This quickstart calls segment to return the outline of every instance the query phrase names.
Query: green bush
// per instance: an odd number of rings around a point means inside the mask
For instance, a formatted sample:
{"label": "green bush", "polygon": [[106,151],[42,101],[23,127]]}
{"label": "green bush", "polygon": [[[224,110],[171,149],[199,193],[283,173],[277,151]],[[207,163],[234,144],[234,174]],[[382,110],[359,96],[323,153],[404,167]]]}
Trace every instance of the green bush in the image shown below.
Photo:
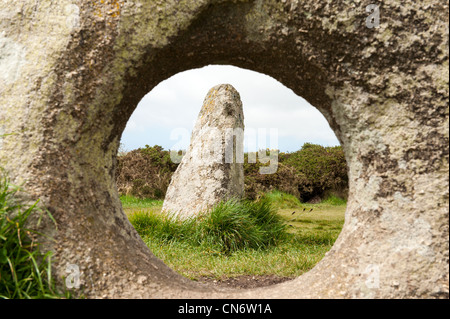
{"label": "green bush", "polygon": [[132,195],[136,197],[142,198],[163,199],[169,185],[171,177],[178,165],[170,160],[170,152],[165,150],[160,146],[156,145],[152,147],[146,145],[145,148],[141,148],[125,153],[118,157],[118,163],[116,171],[116,182],[118,186],[119,193],[123,195]]}
{"label": "green bush", "polygon": [[[245,198],[252,200],[258,199],[262,194],[276,190],[293,195],[303,202],[314,201],[318,202],[331,195],[346,199],[348,190],[347,166],[343,150],[340,146],[326,147],[306,142],[300,150],[292,153],[278,152],[278,168],[275,174],[260,174],[260,168],[264,166],[259,160],[255,163],[248,163],[248,153],[244,153],[244,170]],[[171,176],[179,165],[171,162],[169,151],[164,150],[161,146],[156,145],[152,147],[146,145],[146,147],[129,152],[119,158],[116,179],[120,195],[131,195],[142,198],[163,199],[170,183]]]}
{"label": "green bush", "polygon": [[246,153],[244,166],[245,186],[245,196],[250,199],[255,199],[262,194],[276,190],[293,195],[303,202],[314,200],[318,201],[330,195],[338,196],[344,199],[347,197],[348,187],[347,166],[343,150],[341,146],[327,147],[309,143],[305,143],[300,150],[292,153],[287,153],[279,152],[278,157],[278,169],[276,173],[264,175],[259,173],[260,163],[248,163]]}
{"label": "green bush", "polygon": [[315,197],[322,198],[331,193],[338,194],[342,197],[346,198],[348,183],[347,167],[344,153],[341,146],[325,147],[318,145],[309,143],[305,143],[299,151],[293,153],[285,154],[284,163],[294,168],[299,179],[298,190],[300,194],[300,198],[305,202]]}
{"label": "green bush", "polygon": [[298,190],[299,179],[294,168],[284,163],[283,161],[285,153],[278,153],[278,164],[277,171],[273,174],[261,174],[260,169],[263,165],[258,161],[255,163],[248,163],[248,154],[244,154],[244,173],[245,195],[246,199],[255,200],[264,193],[270,192],[275,190],[279,190],[292,195],[298,198],[301,196]]}

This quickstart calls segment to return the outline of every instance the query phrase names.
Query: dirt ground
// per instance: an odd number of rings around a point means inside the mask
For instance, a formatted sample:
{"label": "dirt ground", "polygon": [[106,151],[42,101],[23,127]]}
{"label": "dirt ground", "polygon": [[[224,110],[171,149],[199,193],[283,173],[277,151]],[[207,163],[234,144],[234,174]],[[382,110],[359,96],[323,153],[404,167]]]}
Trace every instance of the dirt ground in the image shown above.
{"label": "dirt ground", "polygon": [[261,276],[253,275],[242,275],[223,279],[219,279],[208,277],[199,277],[198,282],[211,285],[225,288],[244,289],[263,287],[280,283],[290,280],[295,279],[292,277],[281,277],[274,275],[265,275]]}

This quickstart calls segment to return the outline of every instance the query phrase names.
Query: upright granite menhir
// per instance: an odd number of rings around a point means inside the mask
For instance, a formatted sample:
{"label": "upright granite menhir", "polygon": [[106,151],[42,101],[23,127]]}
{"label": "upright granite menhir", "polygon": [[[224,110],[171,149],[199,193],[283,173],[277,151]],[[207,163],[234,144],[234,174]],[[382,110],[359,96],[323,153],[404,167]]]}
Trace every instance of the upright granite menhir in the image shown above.
{"label": "upright granite menhir", "polygon": [[211,209],[214,205],[223,200],[242,197],[244,190],[243,155],[243,142],[244,120],[242,104],[239,93],[230,84],[221,84],[210,89],[205,99],[192,133],[190,146],[173,176],[167,192],[162,210],[176,215],[181,218],[196,216],[200,213]]}

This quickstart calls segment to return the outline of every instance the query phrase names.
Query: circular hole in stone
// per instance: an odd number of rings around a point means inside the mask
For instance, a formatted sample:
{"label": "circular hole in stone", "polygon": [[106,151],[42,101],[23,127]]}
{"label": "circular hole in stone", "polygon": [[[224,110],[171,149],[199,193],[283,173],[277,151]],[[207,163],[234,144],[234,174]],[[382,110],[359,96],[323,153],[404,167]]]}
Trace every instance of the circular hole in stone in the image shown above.
{"label": "circular hole in stone", "polygon": [[[263,74],[230,66],[209,66],[203,68],[182,72],[159,84],[143,98],[129,120],[122,135],[116,179],[124,210],[128,217],[152,252],[174,270],[191,279],[209,284],[237,288],[250,288],[269,285],[295,278],[313,268],[331,247],[341,231],[344,221],[348,185],[347,170],[344,153],[337,139],[323,115],[306,101],[272,78]],[[231,248],[221,243],[220,227],[200,228],[203,235],[192,238],[193,228],[180,222],[171,222],[161,208],[172,177],[179,164],[173,162],[169,150],[189,149],[192,131],[207,93],[213,86],[228,82],[239,92],[242,103],[245,128],[244,151],[248,154],[263,149],[277,149],[277,166],[274,174],[260,174],[260,159],[258,155],[255,163],[249,163],[249,156],[245,157],[243,165],[245,186],[244,198],[252,203],[265,200],[271,204],[274,212],[284,226],[284,231],[279,233],[267,231],[266,242],[259,240],[260,249],[250,244]],[[278,239],[267,239],[268,235]]]}

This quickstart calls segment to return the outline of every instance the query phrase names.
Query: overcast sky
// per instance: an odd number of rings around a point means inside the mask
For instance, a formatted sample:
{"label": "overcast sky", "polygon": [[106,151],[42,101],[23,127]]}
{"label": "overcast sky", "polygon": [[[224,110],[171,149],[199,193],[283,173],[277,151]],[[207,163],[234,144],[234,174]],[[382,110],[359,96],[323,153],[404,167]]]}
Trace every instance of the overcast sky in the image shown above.
{"label": "overcast sky", "polygon": [[[182,149],[188,147],[191,132],[200,110],[204,99],[209,89],[218,84],[230,84],[239,92],[243,105],[245,131],[267,132],[266,147],[277,148],[285,152],[297,151],[306,142],[316,143],[325,146],[339,145],[338,140],[321,113],[302,98],[298,96],[275,79],[263,74],[231,66],[218,66],[214,65],[179,73],[159,84],[142,99],[127,124],[121,140],[123,149],[128,151],[147,145],[160,145],[167,149]],[[269,136],[270,130],[277,131],[278,137],[277,143],[271,142]],[[258,136],[255,144],[264,145],[263,136]],[[247,136],[244,143],[248,142]]]}

